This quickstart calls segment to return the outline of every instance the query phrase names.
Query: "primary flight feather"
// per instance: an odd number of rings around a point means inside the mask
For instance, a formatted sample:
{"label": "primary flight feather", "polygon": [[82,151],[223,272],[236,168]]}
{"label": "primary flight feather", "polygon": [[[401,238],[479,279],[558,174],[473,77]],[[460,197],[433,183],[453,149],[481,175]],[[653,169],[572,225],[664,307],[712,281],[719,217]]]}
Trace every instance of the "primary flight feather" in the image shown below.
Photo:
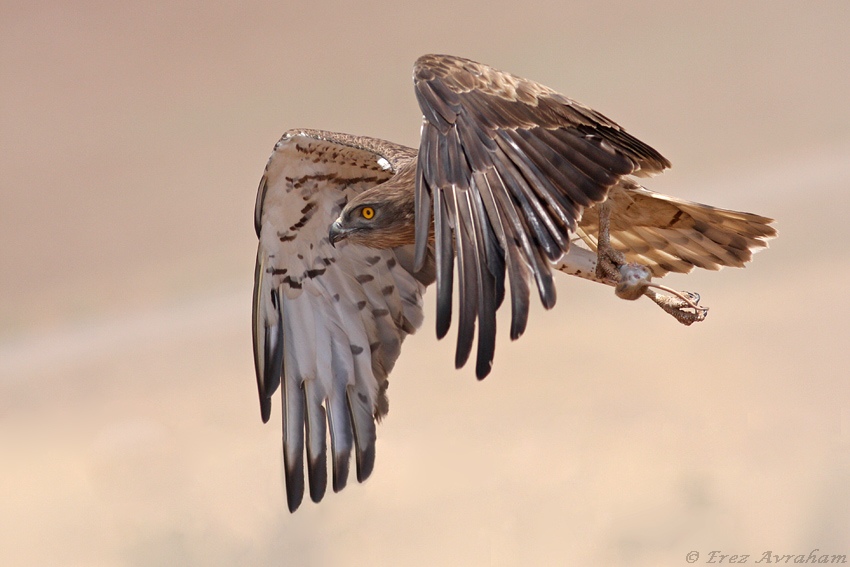
{"label": "primary flight feather", "polygon": [[352,452],[359,482],[369,477],[375,461],[375,422],[388,412],[387,381],[405,338],[423,323],[422,294],[436,280],[438,337],[444,337],[452,323],[452,293],[458,293],[456,367],[463,367],[472,353],[477,329],[476,374],[481,379],[490,372],[495,354],[496,312],[510,289],[512,340],[526,329],[532,286],[547,309],[556,303],[552,269],[615,286],[619,296],[632,299],[645,295],[686,325],[706,316],[695,294],[658,294],[649,278],[700,267],[743,266],[776,232],[770,218],[683,201],[644,189],[631,176],[653,176],[671,165],[664,157],[598,112],[537,83],[459,57],[426,54],[414,66],[414,86],[423,117],[419,151],[373,138],[313,130],[289,130],[276,145],[259,185],[254,225],[259,239],[254,289],[253,324],[255,367],[263,421],[269,420],[272,394],[281,389],[285,478],[289,510],[298,509],[305,491],[305,454],[310,496],[316,503],[323,498],[328,482],[327,451],[330,440],[333,490],[345,487]]}

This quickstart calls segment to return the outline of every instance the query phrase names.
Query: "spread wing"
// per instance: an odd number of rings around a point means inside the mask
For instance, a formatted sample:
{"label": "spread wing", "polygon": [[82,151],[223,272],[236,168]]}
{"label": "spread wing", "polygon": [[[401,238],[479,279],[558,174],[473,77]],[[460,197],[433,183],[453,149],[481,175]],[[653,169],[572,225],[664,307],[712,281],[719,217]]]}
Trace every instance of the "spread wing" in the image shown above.
{"label": "spread wing", "polygon": [[412,247],[378,251],[341,242],[336,249],[328,241],[328,228],[349,198],[392,177],[400,159],[413,159],[413,150],[378,140],[314,131],[288,131],[277,144],[260,183],[255,212],[255,225],[259,239],[254,288],[253,325],[255,365],[263,422],[269,420],[272,396],[280,386],[283,410],[283,448],[288,505],[292,512],[301,504],[304,490],[304,454],[305,446],[311,498],[317,502],[323,497],[327,485],[326,438],[330,432],[334,492],[346,485],[351,451],[355,451],[358,481],[364,481],[372,471],[375,455],[375,420],[387,412],[387,377],[397,359],[402,341],[421,324],[424,283],[412,275]]}
{"label": "spread wing", "polygon": [[451,324],[453,267],[457,257],[459,327],[455,366],[463,366],[471,353],[477,319],[478,323],[477,376],[482,379],[491,369],[495,344],[495,312],[504,297],[506,272],[511,291],[511,339],[519,338],[526,326],[529,302],[529,281],[534,281],[544,307],[550,308],[556,303],[550,264],[566,252],[584,208],[601,201],[624,174],[653,175],[670,166],[667,160],[603,115],[541,85],[462,58],[428,54],[417,60],[414,69],[415,90],[423,116],[416,185],[416,267],[424,263],[428,250],[428,236],[433,210],[437,281],[437,334],[442,338]]}

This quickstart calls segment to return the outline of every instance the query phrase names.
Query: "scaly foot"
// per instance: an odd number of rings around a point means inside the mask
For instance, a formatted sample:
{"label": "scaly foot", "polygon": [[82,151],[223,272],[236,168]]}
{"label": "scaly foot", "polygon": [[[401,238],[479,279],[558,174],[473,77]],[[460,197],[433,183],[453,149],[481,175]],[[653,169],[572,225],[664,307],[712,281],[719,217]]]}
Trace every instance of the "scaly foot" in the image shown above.
{"label": "scaly foot", "polygon": [[[647,267],[637,263],[627,263],[624,254],[610,246],[610,220],[611,208],[608,202],[597,205],[599,217],[599,231],[597,237],[597,260],[596,273],[598,277],[615,285],[615,292],[618,297],[629,300],[635,300],[645,295],[682,324],[688,325],[705,319],[708,309],[698,304],[700,297],[697,293],[679,292],[665,286],[651,283],[651,271]],[[671,295],[661,294],[649,288],[661,289]]]}
{"label": "scaly foot", "polygon": [[[623,264],[619,271],[619,280],[615,288],[616,295],[624,299],[633,300],[645,295],[682,324],[688,325],[705,319],[708,309],[699,305],[700,296],[696,293],[688,292],[678,292],[666,286],[651,283],[651,273],[645,266],[635,263]],[[672,295],[667,295],[659,293],[650,288],[660,289]]]}
{"label": "scaly foot", "polygon": [[627,262],[624,254],[612,247],[610,241],[610,220],[611,208],[609,203],[605,202],[596,206],[599,217],[599,228],[597,238],[597,260],[596,273],[599,278],[615,284],[620,281],[620,268]]}

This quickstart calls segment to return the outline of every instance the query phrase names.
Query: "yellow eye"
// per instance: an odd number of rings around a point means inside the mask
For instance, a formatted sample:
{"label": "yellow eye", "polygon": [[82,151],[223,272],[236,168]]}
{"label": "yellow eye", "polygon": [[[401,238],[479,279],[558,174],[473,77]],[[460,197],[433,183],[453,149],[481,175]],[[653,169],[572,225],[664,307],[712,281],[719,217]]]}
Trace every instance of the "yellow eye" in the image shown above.
{"label": "yellow eye", "polygon": [[373,218],[375,213],[374,209],[368,206],[361,209],[361,214],[364,218],[368,220]]}

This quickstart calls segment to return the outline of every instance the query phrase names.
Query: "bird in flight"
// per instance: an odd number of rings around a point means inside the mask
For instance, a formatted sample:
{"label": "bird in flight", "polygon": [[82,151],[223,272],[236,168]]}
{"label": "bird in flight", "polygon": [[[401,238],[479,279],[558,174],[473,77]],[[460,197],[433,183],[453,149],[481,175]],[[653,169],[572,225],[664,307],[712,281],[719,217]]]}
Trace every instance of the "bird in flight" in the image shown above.
{"label": "bird in flight", "polygon": [[771,218],[707,206],[652,192],[635,179],[656,174],[671,166],[667,159],[604,115],[538,83],[463,58],[428,54],[415,61],[414,89],[423,117],[419,150],[373,138],[306,129],[288,130],[275,146],[259,185],[254,219],[258,242],[253,305],[254,357],[262,420],[269,421],[273,393],[281,389],[285,481],[289,510],[297,510],[305,492],[304,453],[311,500],[319,503],[327,490],[329,437],[334,492],[346,486],[352,451],[360,483],[373,472],[377,423],[388,411],[387,384],[404,339],[423,323],[423,293],[435,282],[437,337],[445,336],[456,316],[457,333],[456,368],[464,367],[474,348],[477,378],[489,374],[495,356],[496,312],[508,294],[510,303],[510,337],[517,340],[525,331],[532,289],[547,309],[556,303],[553,270],[614,286],[618,296],[626,299],[649,298],[680,322],[688,325],[706,317],[697,294],[678,292],[650,281],[669,273],[743,265],[776,234]]}

